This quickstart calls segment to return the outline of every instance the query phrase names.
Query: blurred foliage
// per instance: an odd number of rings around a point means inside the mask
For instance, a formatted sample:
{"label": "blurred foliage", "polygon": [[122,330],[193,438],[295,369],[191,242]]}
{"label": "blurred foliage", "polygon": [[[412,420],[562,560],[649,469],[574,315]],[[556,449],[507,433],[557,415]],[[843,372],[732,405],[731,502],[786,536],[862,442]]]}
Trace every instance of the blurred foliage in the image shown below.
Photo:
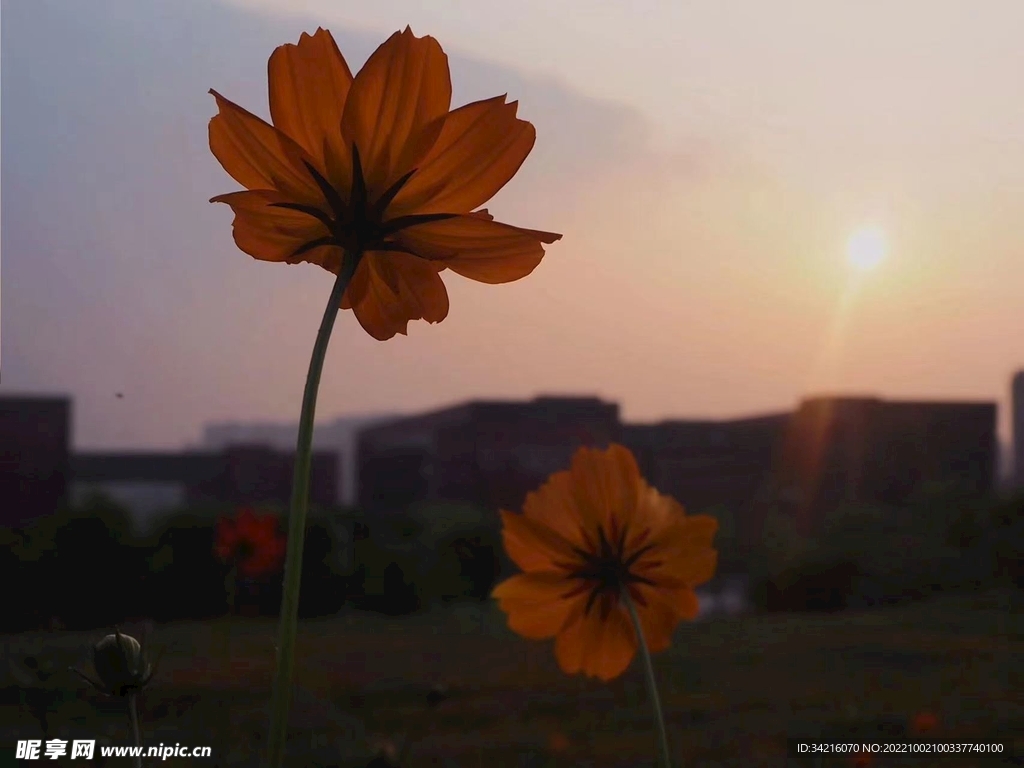
{"label": "blurred foliage", "polygon": [[[343,606],[350,596],[350,573],[352,569],[352,528],[341,521],[327,517],[313,518],[307,526],[303,557],[302,588],[300,593],[299,612],[301,617],[310,617],[334,614]],[[276,614],[278,610],[276,605],[271,614]]]}
{"label": "blurred foliage", "polygon": [[467,504],[451,503],[415,504],[403,513],[388,515],[374,521],[370,538],[356,544],[354,552],[353,602],[359,607],[390,613],[405,613],[439,602],[486,599],[501,573],[511,570],[503,555],[497,515]]}
{"label": "blurred foliage", "polygon": [[182,619],[200,619],[224,614],[228,607],[226,580],[229,567],[215,556],[213,549],[215,533],[215,521],[191,514],[185,514],[164,522],[151,545],[147,548],[149,568],[147,583],[147,614],[159,621]]}
{"label": "blurred foliage", "polygon": [[814,540],[803,535],[799,532],[792,516],[783,506],[772,506],[765,518],[761,546],[757,554],[757,566],[770,578],[776,577],[801,562],[811,558],[815,548]]}
{"label": "blurred foliage", "polygon": [[955,486],[925,488],[908,505],[899,508],[874,505],[850,505],[839,507],[825,516],[814,538],[800,537],[784,512],[772,510],[766,520],[763,552],[756,562],[755,599],[763,608],[788,610],[807,609],[831,610],[915,600],[937,592],[976,590],[1012,583],[1024,587],[1024,496],[1003,499],[981,498]]}
{"label": "blurred foliage", "polygon": [[472,504],[448,503],[428,503],[412,506],[408,512],[408,516],[420,522],[422,540],[425,546],[434,546],[442,539],[458,533],[474,532],[488,528],[496,531],[500,529],[500,516],[496,513],[486,511]]}
{"label": "blurred foliage", "polygon": [[[740,550],[737,514],[721,506],[707,511],[720,521],[715,543],[720,555],[719,571],[749,573],[755,604],[783,610],[831,610],[903,601],[942,591],[964,591],[1011,584],[1024,589],[1024,495],[1000,499],[976,499],[955,488],[929,488],[903,508],[862,505],[841,506],[824,517],[814,537],[801,536],[783,504],[768,510],[758,551]],[[22,530],[0,529],[0,576],[5,584],[28,584],[30,589],[8,589],[0,630],[15,631],[56,625],[89,630],[144,616],[160,621],[214,617],[228,612],[231,593],[238,611],[273,616],[279,611],[280,576],[229,586],[229,566],[216,558],[212,549],[217,518],[236,511],[224,506],[194,506],[175,511],[143,538],[133,532],[128,511],[108,498],[94,495],[79,506],[40,520]],[[305,617],[332,615],[346,605],[389,614],[409,613],[442,602],[487,600],[495,582],[516,570],[504,553],[498,516],[468,504],[432,504],[413,507],[404,514],[367,521],[356,509],[319,510],[310,516],[305,539],[300,614]]]}
{"label": "blurred foliage", "polygon": [[355,551],[355,569],[351,579],[350,597],[353,604],[360,609],[377,611],[392,615],[410,613],[421,606],[421,598],[417,578],[422,554],[414,544],[394,545],[386,546],[372,536],[356,544]]}
{"label": "blurred foliage", "polygon": [[58,514],[41,518],[23,530],[4,532],[10,548],[5,547],[0,566],[4,584],[32,585],[29,589],[9,589],[1,623],[4,629],[13,630],[37,626],[63,625],[69,628],[89,628],[106,625],[138,610],[142,595],[142,584],[146,570],[144,550],[132,539],[131,516],[126,509],[105,496],[93,495],[77,508],[61,510]]}
{"label": "blurred foliage", "polygon": [[488,598],[493,587],[501,575],[502,567],[498,554],[501,547],[500,535],[491,529],[460,531],[452,531],[436,544],[437,560],[427,576],[425,586],[431,598],[446,602],[462,599],[484,600]]}
{"label": "blurred foliage", "polygon": [[738,526],[735,512],[725,505],[717,505],[701,512],[715,518],[719,526],[714,538],[714,546],[718,553],[718,572],[740,572],[746,570],[746,559],[740,545]]}

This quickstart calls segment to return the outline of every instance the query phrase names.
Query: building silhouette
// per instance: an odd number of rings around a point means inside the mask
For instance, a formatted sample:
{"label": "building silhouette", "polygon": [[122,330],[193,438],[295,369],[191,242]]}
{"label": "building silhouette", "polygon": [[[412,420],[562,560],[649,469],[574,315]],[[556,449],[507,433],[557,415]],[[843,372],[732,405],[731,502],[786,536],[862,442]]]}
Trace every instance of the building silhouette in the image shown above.
{"label": "building silhouette", "polygon": [[[83,452],[73,456],[72,467],[76,483],[98,487],[128,483],[156,483],[178,485],[182,490],[182,497],[185,504],[278,505],[287,506],[290,500],[294,462],[294,452],[279,451],[262,446],[234,446],[222,452],[151,452],[117,453]],[[311,463],[310,504],[329,508],[337,503],[337,458],[332,452],[314,451]]]}
{"label": "building silhouette", "polygon": [[[356,505],[358,478],[355,457],[358,432],[364,428],[396,418],[396,414],[371,414],[365,415],[340,417],[330,421],[317,423],[314,428],[312,445],[315,450],[335,453],[338,461],[338,480],[337,499],[340,504],[351,506]],[[290,452],[295,450],[298,431],[298,423],[249,422],[221,422],[204,425],[201,450],[220,452],[237,445],[258,445]]]}
{"label": "building silhouette", "polygon": [[[793,515],[801,532],[812,534],[827,511],[848,503],[907,505],[927,491],[944,488],[982,496],[993,492],[997,462],[996,407],[991,403],[885,401],[877,398],[819,397],[803,400],[794,412],[731,420],[677,420],[651,424],[621,424],[618,405],[590,397],[540,397],[530,401],[474,401],[415,416],[398,417],[365,425],[353,438],[359,507],[368,514],[402,511],[419,502],[467,502],[484,510],[521,509],[526,494],[538,488],[551,473],[566,468],[578,447],[622,442],[634,452],[643,475],[653,486],[679,500],[690,513],[729,510],[741,540],[753,548],[760,542],[767,510],[781,507]],[[56,511],[69,500],[70,486],[99,489],[128,485],[161,485],[178,489],[181,503],[289,504],[294,450],[242,444],[215,451],[69,453],[71,402],[66,398],[0,397],[0,526],[13,527]],[[329,508],[339,503],[339,460],[335,452],[316,450],[312,461],[311,504]],[[1024,374],[1013,377],[1015,445],[1019,457]]]}
{"label": "building silhouette", "polygon": [[735,527],[736,544],[745,552],[756,548],[760,539],[761,528],[755,505],[770,489],[779,447],[791,416],[788,412],[733,420],[674,420],[652,425],[627,425],[623,427],[623,443],[633,451],[645,479],[662,493],[671,496],[681,503],[688,514],[712,513],[720,517],[727,514]]}
{"label": "building silhouette", "polygon": [[992,403],[907,402],[863,398],[821,397],[804,400],[789,420],[775,458],[773,476],[776,498],[789,506],[800,532],[811,535],[826,512],[844,504],[906,505],[924,493],[954,490],[983,497],[994,491],[997,465],[996,406]]}
{"label": "building silhouette", "polygon": [[70,454],[71,404],[69,399],[61,397],[1,396],[0,401],[0,526],[12,528],[20,527],[39,517],[55,514],[68,500],[70,476]]}
{"label": "building silhouette", "polygon": [[990,403],[904,402],[867,398],[820,397],[803,400],[795,412],[732,420],[679,420],[647,425],[621,425],[616,405],[589,398],[541,398],[528,402],[475,402],[396,420],[364,430],[358,440],[359,506],[368,513],[398,511],[424,501],[465,502],[487,510],[520,509],[525,495],[540,486],[551,473],[566,468],[577,447],[620,441],[633,451],[644,477],[657,489],[679,500],[690,513],[728,511],[734,519],[739,546],[748,551],[761,543],[767,511],[780,506],[794,517],[799,532],[815,534],[824,515],[843,504],[906,505],[924,493],[951,490],[982,496],[993,492],[996,466],[996,407]]}
{"label": "building silhouette", "polygon": [[1018,487],[1024,485],[1024,371],[1019,371],[1012,377],[1011,386],[1012,447],[1012,484]]}
{"label": "building silhouette", "polygon": [[622,430],[623,442],[634,453],[644,478],[661,492],[680,500],[690,512],[698,513],[721,507],[735,510],[744,506],[768,480],[773,466],[773,456],[791,415],[784,413],[732,420],[673,420],[651,425],[625,425]]}
{"label": "building silhouette", "polygon": [[476,401],[416,416],[399,418],[361,431],[358,439],[359,505],[366,512],[400,511],[416,502],[467,502],[486,509],[520,509],[526,494],[540,486],[550,473],[566,468],[574,452],[582,445],[604,446],[620,438],[618,405],[593,398],[539,397],[527,402]]}

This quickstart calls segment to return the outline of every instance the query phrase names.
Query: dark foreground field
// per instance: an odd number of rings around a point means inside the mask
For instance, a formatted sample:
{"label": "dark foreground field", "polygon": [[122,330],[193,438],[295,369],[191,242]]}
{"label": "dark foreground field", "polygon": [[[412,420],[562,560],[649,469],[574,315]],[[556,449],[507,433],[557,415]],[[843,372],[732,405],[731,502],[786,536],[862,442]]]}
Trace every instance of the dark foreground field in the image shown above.
{"label": "dark foreground field", "polygon": [[[655,658],[674,749],[687,766],[854,765],[850,759],[786,761],[785,734],[814,738],[901,741],[924,723],[936,739],[960,741],[1004,741],[1007,749],[1024,757],[1024,624],[1019,595],[995,593],[938,597],[928,602],[840,615],[778,615],[719,618],[680,627],[673,649]],[[528,642],[511,635],[493,605],[451,607],[400,619],[357,613],[302,623],[289,766],[365,766],[375,740],[413,740],[407,764],[495,768],[541,766],[653,766],[655,739],[638,665],[610,685],[565,676],[557,670],[550,643]],[[275,624],[267,619],[157,625],[151,642],[166,649],[157,678],[140,702],[145,744],[212,745],[212,760],[169,759],[167,763],[255,767],[266,729]],[[9,658],[28,662],[15,673],[5,663],[0,682],[0,735],[5,752],[25,738],[95,738],[114,745],[128,744],[127,720],[119,703],[102,699],[61,669],[84,662],[86,648],[104,633],[53,632],[5,637]],[[1024,765],[1011,759],[946,758],[899,761],[878,758],[871,766],[972,766]],[[432,685],[445,685],[448,697],[431,706]],[[25,687],[27,672],[46,679],[37,686]],[[43,761],[49,764],[98,765],[95,761]]]}

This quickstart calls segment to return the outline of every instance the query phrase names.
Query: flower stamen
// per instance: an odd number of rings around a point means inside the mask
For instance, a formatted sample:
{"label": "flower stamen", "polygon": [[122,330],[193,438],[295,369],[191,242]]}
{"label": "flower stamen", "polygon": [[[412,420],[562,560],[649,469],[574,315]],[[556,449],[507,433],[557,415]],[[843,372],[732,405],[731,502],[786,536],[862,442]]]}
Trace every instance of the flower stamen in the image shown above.
{"label": "flower stamen", "polygon": [[304,243],[291,254],[290,259],[294,259],[318,247],[336,245],[350,251],[363,253],[369,251],[409,252],[388,238],[411,226],[453,218],[456,214],[439,213],[405,215],[385,222],[381,219],[390,204],[418,169],[412,169],[395,182],[374,204],[370,206],[358,148],[353,144],[352,153],[353,178],[349,204],[344,201],[336,188],[308,161],[302,161],[330,208],[329,212],[315,206],[301,203],[285,202],[270,203],[269,206],[300,212],[319,220],[331,234]]}
{"label": "flower stamen", "polygon": [[322,223],[329,229],[333,230],[336,222],[329,215],[320,209],[315,207],[299,203],[286,202],[268,203],[269,207],[280,208],[300,212],[310,216],[316,219]]}
{"label": "flower stamen", "polygon": [[588,615],[598,597],[607,598],[608,606],[602,601],[602,610],[609,610],[611,604],[617,601],[622,589],[636,583],[655,586],[653,581],[632,571],[631,567],[654,545],[648,545],[633,553],[629,557],[625,556],[626,527],[621,528],[613,543],[602,526],[598,528],[598,541],[594,551],[589,552],[573,546],[574,553],[583,561],[569,570],[569,577],[583,581],[584,585],[576,593],[586,590],[590,591],[584,612]]}
{"label": "flower stamen", "polygon": [[305,166],[321,191],[325,199],[334,213],[337,220],[342,220],[348,208],[335,188],[307,161],[302,161]]}

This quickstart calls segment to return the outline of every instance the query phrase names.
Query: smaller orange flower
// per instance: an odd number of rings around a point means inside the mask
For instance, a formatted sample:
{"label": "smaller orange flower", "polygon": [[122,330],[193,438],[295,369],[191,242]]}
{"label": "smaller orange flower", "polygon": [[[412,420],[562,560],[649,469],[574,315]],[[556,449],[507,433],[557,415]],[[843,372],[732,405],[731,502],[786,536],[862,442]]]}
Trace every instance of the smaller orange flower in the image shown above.
{"label": "smaller orange flower", "polygon": [[869,753],[863,752],[851,756],[850,763],[853,768],[869,768],[874,762],[874,757]]}
{"label": "smaller orange flower", "polygon": [[283,563],[286,547],[286,538],[278,534],[278,521],[274,515],[258,515],[250,508],[243,508],[235,518],[222,518],[218,521],[214,551],[219,558],[227,562],[233,561],[237,566],[240,575],[250,578],[256,578],[273,573],[279,569]]}
{"label": "smaller orange flower", "polygon": [[580,672],[607,681],[620,675],[629,665],[639,646],[623,593],[633,602],[650,652],[667,649],[675,627],[681,620],[696,618],[699,604],[693,588],[712,578],[718,556],[711,543],[718,524],[712,516],[687,516],[679,503],[645,483],[631,452],[618,444],[603,450],[581,448],[574,457],[569,470],[553,474],[540,489],[527,497],[522,515],[502,511],[504,545],[511,559],[523,571],[500,584],[492,591],[513,630],[529,639],[555,638],[555,655],[562,670],[571,674]]}

